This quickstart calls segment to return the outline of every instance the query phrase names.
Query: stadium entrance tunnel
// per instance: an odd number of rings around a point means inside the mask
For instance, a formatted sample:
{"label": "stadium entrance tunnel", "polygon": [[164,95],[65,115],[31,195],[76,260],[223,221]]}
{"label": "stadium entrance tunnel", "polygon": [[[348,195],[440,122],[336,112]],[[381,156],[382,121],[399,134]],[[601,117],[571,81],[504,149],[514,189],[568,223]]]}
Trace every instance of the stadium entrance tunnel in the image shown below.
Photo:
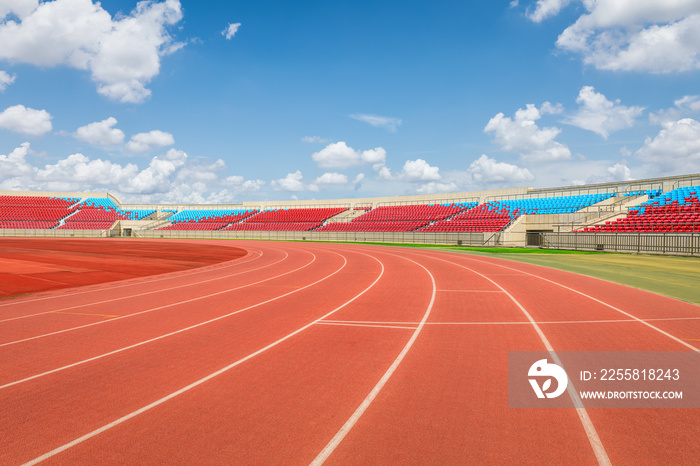
{"label": "stadium entrance tunnel", "polygon": [[543,238],[541,233],[552,233],[554,230],[528,230],[526,233],[526,246],[543,246]]}

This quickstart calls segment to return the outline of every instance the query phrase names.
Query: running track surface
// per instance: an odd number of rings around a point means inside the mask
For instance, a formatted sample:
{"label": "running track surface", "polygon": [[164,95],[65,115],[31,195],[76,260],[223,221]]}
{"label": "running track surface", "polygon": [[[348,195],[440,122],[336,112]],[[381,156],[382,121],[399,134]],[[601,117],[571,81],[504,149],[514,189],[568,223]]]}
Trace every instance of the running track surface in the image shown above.
{"label": "running track surface", "polygon": [[0,300],[0,464],[263,464],[607,464],[697,464],[700,457],[700,413],[699,409],[524,409],[508,408],[507,379],[508,351],[576,350],[597,351],[694,351],[700,336],[700,309],[694,305],[591,278],[520,263],[446,252],[363,245],[227,241],[184,242],[189,247],[242,248],[244,257],[192,269]]}
{"label": "running track surface", "polygon": [[29,240],[25,238],[1,238],[0,243],[0,298],[32,292],[54,290],[82,285],[93,284],[163,273],[204,266],[241,257],[246,251],[234,248],[209,244],[202,244],[130,241],[116,241],[106,242],[102,240],[37,238]]}

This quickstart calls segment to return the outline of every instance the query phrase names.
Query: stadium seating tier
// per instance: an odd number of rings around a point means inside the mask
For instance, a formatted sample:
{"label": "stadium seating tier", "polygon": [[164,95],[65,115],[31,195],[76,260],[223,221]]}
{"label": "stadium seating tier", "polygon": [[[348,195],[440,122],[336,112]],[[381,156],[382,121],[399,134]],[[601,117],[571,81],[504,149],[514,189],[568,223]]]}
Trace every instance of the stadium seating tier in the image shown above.
{"label": "stadium seating tier", "polygon": [[684,233],[691,232],[700,232],[700,203],[698,195],[700,191],[700,186],[692,186],[679,188],[659,195],[643,203],[639,207],[630,209],[626,217],[613,221],[609,221],[604,224],[585,228],[580,232],[649,232],[653,233],[680,232]]}
{"label": "stadium seating tier", "polygon": [[[482,232],[501,231],[521,215],[572,213],[615,196],[615,192],[589,195],[509,199],[483,203],[421,204],[384,206],[300,208],[259,210],[253,209],[188,209],[173,213],[170,225],[160,230],[209,231],[271,231],[382,232]],[[86,229],[103,230],[111,228],[117,220],[141,220],[155,213],[155,209],[121,209],[112,199],[95,197],[82,200],[76,197],[0,196],[0,229]],[[620,196],[648,196],[649,200],[631,210],[625,218],[588,228],[580,231],[641,232],[700,232],[700,203],[698,199],[699,186],[691,186],[664,192],[658,189],[626,192]],[[332,218],[349,210],[360,211],[360,215],[347,222],[333,222]]]}

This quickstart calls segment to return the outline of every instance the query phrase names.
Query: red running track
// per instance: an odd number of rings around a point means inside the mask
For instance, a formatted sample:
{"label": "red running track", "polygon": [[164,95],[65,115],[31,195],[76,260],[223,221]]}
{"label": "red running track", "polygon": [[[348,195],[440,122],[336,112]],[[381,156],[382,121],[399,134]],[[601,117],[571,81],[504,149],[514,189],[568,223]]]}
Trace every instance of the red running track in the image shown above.
{"label": "red running track", "polygon": [[102,239],[0,238],[0,298],[27,293],[68,288],[81,285],[94,284],[164,273],[204,266],[244,256],[245,251],[234,248],[198,242],[176,241],[163,242],[131,240],[113,240],[106,242]]}
{"label": "red running track", "polygon": [[0,464],[164,464],[509,464],[697,464],[700,457],[700,410],[690,409],[508,409],[507,378],[508,351],[575,350],[600,351],[652,350],[695,351],[700,333],[700,309],[694,305],[582,276],[508,261],[443,252],[360,245],[210,241],[205,244],[247,249],[246,257],[203,268],[0,300]]}

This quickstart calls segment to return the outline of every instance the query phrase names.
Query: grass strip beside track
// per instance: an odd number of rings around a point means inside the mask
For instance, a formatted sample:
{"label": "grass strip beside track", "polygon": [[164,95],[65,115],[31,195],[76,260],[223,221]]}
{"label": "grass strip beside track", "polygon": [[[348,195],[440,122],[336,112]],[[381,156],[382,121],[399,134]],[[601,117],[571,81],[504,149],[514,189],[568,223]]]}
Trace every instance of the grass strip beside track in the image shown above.
{"label": "grass strip beside track", "polygon": [[548,267],[594,277],[648,291],[700,305],[700,261],[696,258],[665,256],[610,254],[581,255],[575,254],[542,255],[515,253],[478,253],[463,251],[468,253],[494,257]]}

